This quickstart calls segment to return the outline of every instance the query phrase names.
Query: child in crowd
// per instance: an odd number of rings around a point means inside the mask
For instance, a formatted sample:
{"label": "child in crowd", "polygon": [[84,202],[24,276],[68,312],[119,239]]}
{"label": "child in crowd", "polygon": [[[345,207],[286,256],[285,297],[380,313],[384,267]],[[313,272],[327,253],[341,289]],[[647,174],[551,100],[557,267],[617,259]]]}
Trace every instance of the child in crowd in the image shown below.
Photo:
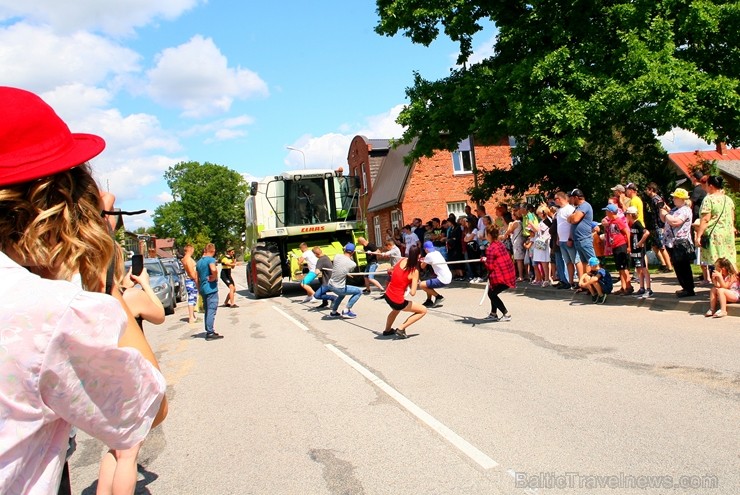
{"label": "child in crowd", "polygon": [[583,274],[579,282],[579,286],[587,291],[591,294],[593,303],[603,304],[606,300],[607,294],[611,293],[613,286],[612,278],[610,273],[600,266],[599,258],[593,257],[588,260],[589,270]]}
{"label": "child in crowd", "polygon": [[605,225],[606,231],[606,244],[611,250],[617,270],[619,274],[621,289],[614,294],[621,295],[629,295],[633,293],[634,289],[631,284],[629,269],[629,254],[630,250],[629,241],[630,233],[624,216],[620,216],[618,206],[614,203],[610,203],[603,209],[606,213]]}
{"label": "child in crowd", "polygon": [[654,296],[651,287],[651,280],[647,262],[646,249],[646,243],[650,233],[642,224],[638,219],[638,211],[636,207],[630,205],[625,212],[630,232],[630,243],[631,249],[630,256],[632,267],[635,268],[636,276],[640,285],[640,289],[634,295],[644,299]]}
{"label": "child in crowd", "polygon": [[[740,285],[737,272],[733,264],[725,258],[718,258],[715,263],[715,269],[712,275],[712,287],[710,293],[710,308],[704,316],[708,317],[721,318],[727,315],[726,307],[727,303],[736,303],[740,298]],[[721,309],[716,310],[718,302]]]}

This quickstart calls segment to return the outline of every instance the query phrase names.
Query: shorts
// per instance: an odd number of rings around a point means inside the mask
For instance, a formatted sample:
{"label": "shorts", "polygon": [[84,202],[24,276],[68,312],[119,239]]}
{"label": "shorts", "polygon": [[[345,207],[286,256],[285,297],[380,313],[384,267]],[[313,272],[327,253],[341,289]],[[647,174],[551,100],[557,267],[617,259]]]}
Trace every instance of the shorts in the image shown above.
{"label": "shorts", "polygon": [[315,280],[317,276],[316,272],[310,272],[305,275],[300,284],[301,285],[309,285]]}
{"label": "shorts", "polygon": [[232,277],[231,278],[231,274],[230,269],[227,273],[222,270],[220,277],[223,282],[228,286],[236,285],[235,284],[235,283]]}
{"label": "shorts", "polygon": [[646,254],[642,253],[638,256],[634,256],[634,254],[630,256],[631,262],[631,266],[634,268],[645,268],[647,267],[647,263]]}
{"label": "shorts", "polygon": [[559,242],[560,248],[560,252],[562,256],[564,263],[569,264],[577,263],[577,254],[575,246],[568,246],[567,242]]}
{"label": "shorts", "polygon": [[426,285],[427,288],[434,289],[440,288],[444,287],[448,285],[443,283],[437,278],[433,278],[425,281]]}
{"label": "shorts", "polygon": [[664,248],[664,228],[656,228],[652,233],[653,245],[658,249]]}
{"label": "shorts", "polygon": [[393,301],[386,295],[384,295],[384,298],[387,303],[393,310],[397,310],[399,311],[404,309],[412,302],[410,301],[405,300],[401,303],[397,303]]}
{"label": "shorts", "polygon": [[[377,271],[378,267],[378,263],[377,262],[373,262],[368,265],[366,271],[369,272],[373,272]],[[375,279],[375,275],[371,273],[367,277],[374,280]]]}
{"label": "shorts", "polygon": [[590,236],[582,241],[574,241],[577,256],[579,257],[581,262],[587,263],[589,259],[596,256],[593,246],[593,240]]}
{"label": "shorts", "polygon": [[197,302],[198,292],[194,279],[186,279],[185,285],[187,294],[187,302],[189,306],[195,306]]}
{"label": "shorts", "polygon": [[617,270],[624,270],[628,269],[630,265],[629,256],[627,252],[627,248],[626,244],[612,248],[612,254],[614,258],[615,264]]}

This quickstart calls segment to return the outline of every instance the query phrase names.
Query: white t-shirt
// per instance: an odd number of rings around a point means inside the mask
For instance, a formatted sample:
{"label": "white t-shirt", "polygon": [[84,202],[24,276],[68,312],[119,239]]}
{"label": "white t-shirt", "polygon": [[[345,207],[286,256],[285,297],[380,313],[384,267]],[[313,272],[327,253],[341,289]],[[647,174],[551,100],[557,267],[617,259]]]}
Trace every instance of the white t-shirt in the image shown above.
{"label": "white t-shirt", "polygon": [[436,250],[428,253],[424,258],[424,263],[431,265],[436,276],[442,284],[449,284],[452,280],[452,274],[442,254]]}
{"label": "white t-shirt", "polygon": [[419,243],[419,239],[417,235],[412,232],[408,234],[404,234],[404,240],[406,247],[406,253],[408,253],[411,247],[418,244]]}
{"label": "white t-shirt", "polygon": [[559,242],[565,242],[570,239],[571,235],[571,231],[572,225],[568,221],[568,217],[575,211],[575,207],[569,204],[559,209],[556,215],[558,239]]}
{"label": "white t-shirt", "polygon": [[318,260],[316,256],[312,250],[308,249],[301,255],[305,262],[307,263],[309,272],[314,272],[316,269],[316,265]]}

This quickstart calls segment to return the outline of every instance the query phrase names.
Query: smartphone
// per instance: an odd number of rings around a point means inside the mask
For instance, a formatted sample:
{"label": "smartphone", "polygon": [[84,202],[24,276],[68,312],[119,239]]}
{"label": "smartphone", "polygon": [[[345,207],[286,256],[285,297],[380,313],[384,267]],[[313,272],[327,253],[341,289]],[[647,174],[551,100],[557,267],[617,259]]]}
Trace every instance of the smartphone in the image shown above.
{"label": "smartphone", "polygon": [[141,274],[144,266],[143,259],[143,255],[139,254],[132,255],[132,263],[131,267],[132,271],[132,275],[137,276]]}

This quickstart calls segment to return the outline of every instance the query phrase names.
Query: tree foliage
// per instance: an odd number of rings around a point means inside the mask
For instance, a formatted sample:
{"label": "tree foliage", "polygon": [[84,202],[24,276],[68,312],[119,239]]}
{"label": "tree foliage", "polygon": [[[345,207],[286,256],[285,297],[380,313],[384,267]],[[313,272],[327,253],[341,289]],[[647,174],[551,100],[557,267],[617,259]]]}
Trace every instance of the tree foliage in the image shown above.
{"label": "tree foliage", "polygon": [[[677,126],[694,132],[707,141],[721,141],[740,146],[740,40],[735,34],[740,26],[740,3],[735,1],[687,0],[376,0],[380,20],[375,30],[382,35],[406,34],[415,43],[429,44],[443,32],[460,45],[459,66],[443,79],[429,82],[416,73],[413,86],[407,89],[408,103],[397,121],[408,128],[401,141],[419,138],[412,158],[431,155],[437,149],[454,150],[460,140],[473,133],[479,143],[509,135],[517,138],[518,166],[484,175],[478,196],[487,196],[500,187],[519,194],[536,184],[545,189],[580,187],[588,194],[620,178],[648,178],[665,167],[666,154],[655,137]],[[498,28],[493,56],[473,64],[466,64],[472,53],[472,38],[488,20]]]}
{"label": "tree foliage", "polygon": [[169,168],[164,176],[172,193],[173,200],[156,208],[153,216],[154,232],[158,237],[174,237],[180,246],[189,242],[202,248],[206,240],[215,243],[218,250],[225,250],[227,246],[239,244],[244,227],[244,204],[246,196],[246,183],[240,174],[224,166],[210,163],[182,162]]}

